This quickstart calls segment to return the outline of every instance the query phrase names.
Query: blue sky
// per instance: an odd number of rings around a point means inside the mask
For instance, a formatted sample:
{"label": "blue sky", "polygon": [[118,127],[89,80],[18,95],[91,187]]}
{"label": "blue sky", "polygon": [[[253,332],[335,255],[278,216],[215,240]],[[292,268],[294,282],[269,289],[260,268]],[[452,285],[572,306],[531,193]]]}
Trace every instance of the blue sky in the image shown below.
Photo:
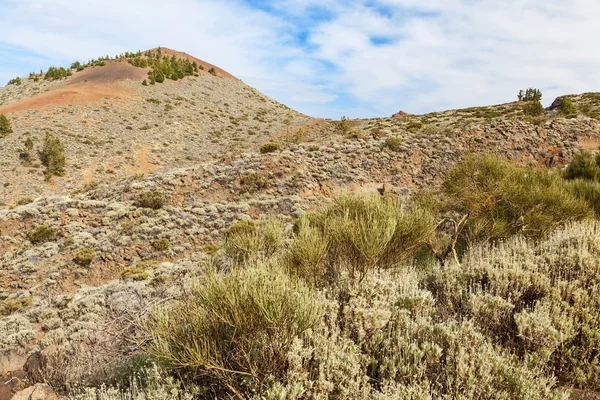
{"label": "blue sky", "polygon": [[597,40],[600,35],[600,2],[593,0],[369,0],[362,1],[318,0],[172,0],[168,2],[151,0],[0,0],[0,86],[12,78],[55,65],[69,65],[72,61],[162,46],[184,51],[221,67],[275,99],[312,116],[338,118],[344,115],[351,117],[388,116],[400,110],[416,113],[513,101],[519,89],[531,86],[541,88],[547,105],[559,94],[600,91],[600,53]]}

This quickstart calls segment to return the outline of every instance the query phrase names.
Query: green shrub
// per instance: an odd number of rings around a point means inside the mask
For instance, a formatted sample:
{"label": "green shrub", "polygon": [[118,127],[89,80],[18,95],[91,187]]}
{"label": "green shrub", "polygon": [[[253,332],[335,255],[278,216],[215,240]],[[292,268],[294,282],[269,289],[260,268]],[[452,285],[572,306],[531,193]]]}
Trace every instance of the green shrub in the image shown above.
{"label": "green shrub", "polygon": [[350,134],[352,130],[352,122],[347,117],[343,116],[340,121],[336,123],[335,127],[336,133],[337,133],[341,135],[346,136]]}
{"label": "green shrub", "polygon": [[563,173],[563,177],[568,180],[578,179],[591,180],[596,182],[600,181],[600,154],[595,154],[589,151],[583,151],[575,155],[574,159],[567,166]]}
{"label": "green shrub", "polygon": [[216,72],[215,68],[211,67],[208,71],[208,73],[214,76],[217,76],[217,72]]}
{"label": "green shrub", "polygon": [[0,138],[4,137],[13,132],[9,119],[3,114],[0,114]]}
{"label": "green shrub", "polygon": [[533,101],[524,106],[523,111],[525,115],[534,116],[539,116],[544,114],[544,108],[540,101]]}
{"label": "green shrub", "polygon": [[541,101],[542,97],[542,92],[538,89],[532,88],[528,88],[525,92],[521,89],[518,95],[518,100],[521,101],[530,101],[537,102]]}
{"label": "green shrub", "polygon": [[0,316],[4,316],[12,314],[22,309],[31,305],[32,301],[31,297],[21,297],[21,298],[1,300],[0,303]]}
{"label": "green shrub", "polygon": [[166,204],[167,199],[164,193],[155,189],[150,191],[145,192],[138,195],[134,203],[136,207],[155,209],[155,210],[160,209]]}
{"label": "green shrub", "polygon": [[31,153],[34,145],[32,139],[28,136],[23,142],[24,148],[20,150],[20,154],[19,155],[25,164],[27,164],[31,163],[32,159],[32,157]]}
{"label": "green shrub", "polygon": [[461,235],[468,243],[487,242],[504,239],[518,233],[534,237],[542,237],[566,222],[583,219],[590,216],[590,209],[587,203],[570,193],[564,180],[556,173],[545,169],[521,167],[497,158],[486,156],[478,158],[469,157],[462,160],[448,173],[442,185],[442,195],[448,209],[462,216],[467,216]]}
{"label": "green shrub", "polygon": [[282,231],[281,224],[275,221],[268,221],[257,223],[250,221],[238,221],[230,226],[223,234],[223,248],[226,254],[230,256],[235,262],[244,262],[254,258],[260,254],[262,254],[268,257],[274,254],[280,246],[282,242]]}
{"label": "green shrub", "polygon": [[64,153],[64,148],[59,138],[52,134],[47,133],[44,140],[42,147],[39,153],[42,164],[46,167],[45,176],[46,180],[48,180],[53,176],[63,176],[66,162],[66,159]]}
{"label": "green shrub", "polygon": [[[297,244],[291,243],[288,267],[289,271],[304,276],[313,276],[317,279],[324,278],[329,281],[335,278],[342,269],[347,270],[352,278],[363,280],[367,273],[375,268],[389,268],[400,263],[413,253],[418,247],[424,244],[432,233],[435,225],[432,214],[424,209],[403,207],[399,199],[379,196],[364,196],[340,194],[334,198],[334,203],[320,211],[303,216],[295,226]],[[309,249],[311,243],[315,246]]]}
{"label": "green shrub", "polygon": [[260,152],[264,154],[274,152],[280,149],[280,145],[277,143],[273,142],[269,142],[264,144],[260,147]]}
{"label": "green shrub", "polygon": [[161,239],[159,239],[152,242],[152,246],[155,250],[160,251],[164,251],[168,250],[171,246],[171,244],[169,240],[165,238]]}
{"label": "green shrub", "polygon": [[577,116],[577,108],[569,97],[562,97],[561,100],[560,111],[559,109],[560,114],[568,118],[576,118]]}
{"label": "green shrub", "polygon": [[247,193],[251,194],[266,188],[268,187],[268,177],[254,173],[241,177],[240,181],[241,187],[242,185],[241,192],[242,194]]}
{"label": "green shrub", "polygon": [[147,345],[151,355],[166,365],[192,373],[203,387],[211,387],[213,392],[222,396],[227,393],[242,398],[251,392],[259,393],[274,380],[284,379],[286,368],[286,357],[296,338],[300,337],[319,321],[321,311],[310,290],[301,282],[289,277],[279,269],[262,265],[246,269],[237,269],[225,274],[210,272],[192,286],[191,295],[175,306],[155,309],[152,320],[146,322],[146,327],[153,340]]}
{"label": "green shrub", "polygon": [[150,269],[152,264],[138,263],[139,264],[129,267],[125,268],[121,273],[121,279],[129,279],[135,281],[143,281],[147,279],[149,275],[146,269]]}
{"label": "green shrub", "polygon": [[30,242],[34,244],[43,243],[54,239],[56,233],[55,229],[51,228],[46,225],[39,225],[29,231],[27,238]]}
{"label": "green shrub", "polygon": [[24,198],[19,199],[16,203],[17,206],[24,205],[28,204],[33,203],[34,200],[32,198],[26,197]]}
{"label": "green shrub", "polygon": [[56,68],[58,67],[50,67],[44,76],[44,79],[47,80],[52,81],[62,79],[72,75],[72,71],[70,69],[66,69],[62,67]]}
{"label": "green shrub", "polygon": [[397,152],[401,151],[402,139],[396,137],[386,138],[385,145],[386,147],[393,151]]}
{"label": "green shrub", "polygon": [[77,252],[74,258],[74,262],[79,265],[82,266],[86,267],[90,265],[95,258],[96,257],[95,253],[92,249],[88,248],[84,248]]}
{"label": "green shrub", "polygon": [[20,77],[16,77],[16,78],[9,80],[10,81],[6,84],[9,85],[13,85],[18,86],[22,84],[22,81]]}

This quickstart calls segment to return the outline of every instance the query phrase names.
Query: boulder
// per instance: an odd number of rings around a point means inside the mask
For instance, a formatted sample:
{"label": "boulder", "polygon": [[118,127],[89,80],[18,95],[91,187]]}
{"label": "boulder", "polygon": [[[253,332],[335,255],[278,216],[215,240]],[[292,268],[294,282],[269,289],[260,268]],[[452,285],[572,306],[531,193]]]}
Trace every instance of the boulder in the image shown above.
{"label": "boulder", "polygon": [[14,394],[11,400],[59,400],[59,398],[54,391],[49,385],[45,384],[36,384],[36,385],[29,387]]}

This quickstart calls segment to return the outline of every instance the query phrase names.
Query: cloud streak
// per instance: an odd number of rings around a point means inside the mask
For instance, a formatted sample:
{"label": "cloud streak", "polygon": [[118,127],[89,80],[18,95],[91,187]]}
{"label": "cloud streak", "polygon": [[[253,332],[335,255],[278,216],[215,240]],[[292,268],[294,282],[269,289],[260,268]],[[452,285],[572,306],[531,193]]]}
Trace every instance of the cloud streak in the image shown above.
{"label": "cloud streak", "polygon": [[337,118],[344,114],[354,117],[385,116],[402,109],[413,113],[512,101],[520,88],[534,86],[543,89],[546,104],[559,94],[600,90],[600,54],[595,43],[600,35],[600,4],[591,0],[558,1],[554,0],[507,0],[503,2],[492,0],[372,0],[368,1],[308,0],[227,0],[219,2],[200,0],[173,0],[167,5],[159,1],[73,0],[10,0],[0,3],[0,81],[47,67],[47,62],[64,65],[74,60],[154,47],[159,45],[184,51],[218,65],[280,101],[310,115]]}

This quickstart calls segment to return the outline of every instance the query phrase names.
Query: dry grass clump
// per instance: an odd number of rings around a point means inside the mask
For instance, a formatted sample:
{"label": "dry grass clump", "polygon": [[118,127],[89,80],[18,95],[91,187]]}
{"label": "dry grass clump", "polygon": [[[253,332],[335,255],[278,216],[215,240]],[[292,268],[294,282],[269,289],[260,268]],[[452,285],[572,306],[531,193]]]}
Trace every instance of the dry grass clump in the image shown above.
{"label": "dry grass clump", "polygon": [[315,213],[307,215],[297,222],[295,239],[290,246],[287,265],[290,271],[317,282],[325,278],[329,280],[334,279],[342,269],[349,271],[351,277],[362,281],[368,272],[376,268],[388,268],[402,262],[420,246],[424,244],[435,228],[433,215],[426,210],[419,208],[405,208],[398,199],[376,196],[367,196],[363,197],[345,194],[341,194],[335,197],[333,204]]}
{"label": "dry grass clump", "polygon": [[320,316],[320,308],[314,304],[313,294],[302,282],[290,277],[282,270],[272,266],[263,265],[256,267],[236,270],[226,273],[209,272],[202,280],[193,284],[191,295],[180,304],[155,310],[152,319],[146,323],[153,340],[149,345],[149,352],[160,361],[171,367],[187,371],[213,389],[215,394],[228,392],[240,398],[246,398],[241,394],[263,389],[270,380],[283,378],[286,368],[285,358],[294,340],[316,324]]}
{"label": "dry grass clump", "polygon": [[283,239],[281,223],[275,221],[265,221],[256,223],[251,221],[238,221],[230,226],[223,234],[223,248],[226,254],[236,262],[244,262],[254,258],[261,254],[268,257],[274,254],[281,244]]}

